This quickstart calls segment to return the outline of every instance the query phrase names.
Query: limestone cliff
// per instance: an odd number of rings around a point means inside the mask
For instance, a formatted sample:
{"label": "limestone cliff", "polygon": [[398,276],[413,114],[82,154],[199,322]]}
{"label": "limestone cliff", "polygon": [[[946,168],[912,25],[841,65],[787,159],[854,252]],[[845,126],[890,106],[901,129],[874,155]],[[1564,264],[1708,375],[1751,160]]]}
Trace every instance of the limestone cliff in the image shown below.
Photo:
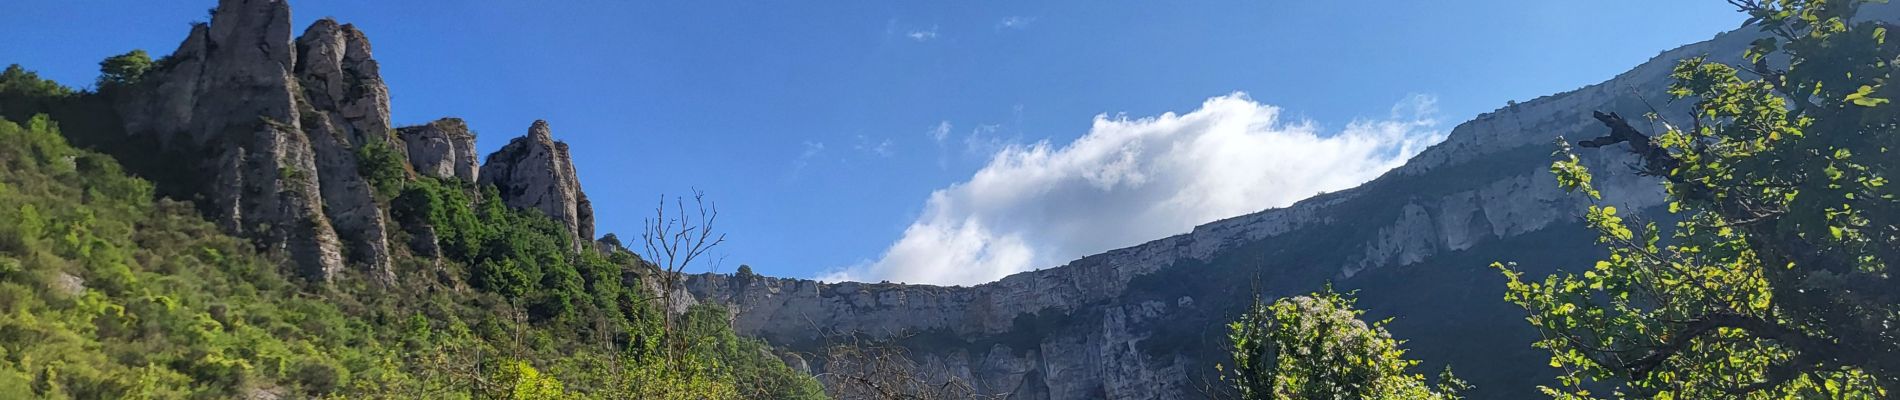
{"label": "limestone cliff", "polygon": [[319,174],[319,155],[304,132],[300,89],[292,70],[297,54],[290,41],[291,31],[289,9],[283,2],[268,0],[222,0],[209,24],[195,24],[186,40],[147,77],[142,85],[116,102],[128,135],[154,135],[168,150],[205,155],[198,168],[204,172],[202,200],[226,229],[254,239],[264,246],[287,251],[304,275],[326,280],[344,267],[342,246],[326,212]]}
{"label": "limestone cliff", "polygon": [[577,249],[584,243],[592,243],[594,223],[591,203],[582,190],[566,143],[555,141],[546,121],[537,120],[531,126],[527,135],[513,139],[508,144],[488,156],[479,173],[479,183],[495,185],[504,203],[511,207],[523,209],[536,209],[562,223],[578,239],[574,242]]}
{"label": "limestone cliff", "polygon": [[419,174],[432,177],[458,180],[471,183],[477,181],[478,161],[475,151],[475,136],[460,118],[443,118],[424,125],[399,128],[398,135],[405,144],[404,148],[411,166]]}
{"label": "limestone cliff", "polygon": [[[700,300],[733,304],[736,329],[796,350],[813,351],[837,331],[899,338],[920,362],[961,376],[985,393],[1011,394],[1010,399],[1173,399],[1194,397],[1213,381],[1213,364],[1225,361],[1223,323],[1234,318],[1255,295],[1274,297],[1314,290],[1326,282],[1363,290],[1361,303],[1375,316],[1400,315],[1391,327],[1423,359],[1454,364],[1479,387],[1478,398],[1520,398],[1545,375],[1543,355],[1527,346],[1533,335],[1521,321],[1521,312],[1502,302],[1502,279],[1486,266],[1493,261],[1523,261],[1530,273],[1587,265],[1592,256],[1589,239],[1576,222],[1583,204],[1581,197],[1564,193],[1547,170],[1556,137],[1591,138],[1602,129],[1588,114],[1595,109],[1640,116],[1649,110],[1642,99],[1661,102],[1671,66],[1679,59],[1700,55],[1733,62],[1756,34],[1732,31],[1709,41],[1674,49],[1604,83],[1509,106],[1456,126],[1447,139],[1397,169],[1359,188],[1318,196],[1290,206],[1209,223],[1182,234],[971,287],[846,283],[708,274],[692,276],[686,285]],[[1606,196],[1625,210],[1652,212],[1664,199],[1660,182],[1633,174],[1623,152],[1583,152]]]}
{"label": "limestone cliff", "polygon": [[317,157],[317,169],[325,211],[336,231],[349,250],[351,261],[388,280],[390,259],[384,213],[376,200],[376,193],[359,167],[358,150],[366,146],[391,147],[388,91],[378,75],[377,63],[370,56],[370,46],[365,36],[351,25],[340,25],[328,18],[311,25],[297,41],[297,66],[293,72],[296,78],[301,126]]}
{"label": "limestone cliff", "polygon": [[579,184],[565,144],[553,141],[544,122],[537,122],[530,133],[489,158],[500,162],[478,171],[473,135],[460,119],[449,118],[397,131],[392,128],[389,90],[383,81],[366,35],[355,27],[328,19],[317,20],[293,41],[289,6],[282,0],[221,0],[209,23],[194,25],[187,39],[139,82],[113,99],[127,134],[155,139],[168,154],[182,154],[199,177],[189,191],[228,230],[289,255],[303,276],[327,281],[349,266],[377,280],[393,280],[386,201],[398,193],[380,193],[372,181],[366,168],[366,153],[407,155],[402,173],[465,181],[497,184],[509,206],[540,210],[566,224],[578,244],[592,242],[592,209]]}

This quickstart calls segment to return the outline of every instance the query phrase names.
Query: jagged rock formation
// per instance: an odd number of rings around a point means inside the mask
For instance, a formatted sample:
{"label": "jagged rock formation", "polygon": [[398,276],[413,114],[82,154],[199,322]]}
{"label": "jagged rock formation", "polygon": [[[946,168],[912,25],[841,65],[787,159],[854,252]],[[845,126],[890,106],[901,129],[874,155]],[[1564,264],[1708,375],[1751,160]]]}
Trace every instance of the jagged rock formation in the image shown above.
{"label": "jagged rock formation", "polygon": [[[365,169],[365,154],[384,151],[407,156],[414,173],[433,177],[496,184],[509,206],[540,210],[564,223],[576,237],[576,248],[593,240],[592,208],[580,187],[565,144],[553,141],[544,122],[536,122],[531,132],[489,158],[501,162],[478,170],[473,135],[460,119],[446,118],[424,125],[392,130],[389,90],[382,80],[367,37],[352,25],[319,19],[292,41],[289,6],[283,0],[221,0],[209,23],[194,25],[188,38],[139,83],[114,99],[127,134],[153,138],[168,152],[192,156],[204,180],[190,183],[203,204],[228,230],[289,254],[302,275],[326,281],[350,264],[375,279],[391,280],[388,212],[381,202],[397,193],[377,193]],[[434,243],[427,228],[414,239]],[[432,246],[414,246],[427,256]]]}
{"label": "jagged rock formation", "polygon": [[555,141],[546,121],[537,120],[531,126],[527,135],[513,139],[508,144],[488,156],[479,173],[479,183],[495,185],[504,203],[512,208],[535,209],[564,224],[576,239],[574,244],[578,250],[584,243],[592,243],[594,223],[591,203],[582,190],[566,143]]}
{"label": "jagged rock formation", "polygon": [[424,125],[399,128],[398,135],[404,143],[410,165],[418,174],[445,179],[453,179],[472,183],[478,179],[478,160],[475,154],[475,136],[460,118],[443,118]]}
{"label": "jagged rock formation", "polygon": [[293,72],[297,80],[300,124],[317,157],[317,169],[325,210],[338,236],[345,242],[352,262],[366,266],[367,270],[389,280],[389,252],[384,214],[363,171],[359,171],[358,149],[367,146],[386,148],[391,145],[388,90],[381,80],[366,37],[351,25],[340,25],[329,19],[322,19],[311,25],[297,41],[297,66]]}
{"label": "jagged rock formation", "polygon": [[225,228],[254,239],[266,247],[286,250],[304,275],[325,279],[343,268],[342,246],[324,209],[316,150],[302,127],[300,88],[292,72],[297,54],[290,43],[290,13],[284,2],[267,0],[223,0],[215,10],[212,23],[194,25],[188,38],[148,76],[140,87],[116,103],[129,135],[155,135],[168,150],[204,154],[207,158],[200,167],[209,178],[202,186],[206,204]]}
{"label": "jagged rock formation", "polygon": [[[1344,289],[1362,289],[1360,304],[1374,318],[1399,315],[1390,327],[1433,372],[1447,361],[1479,387],[1476,398],[1521,398],[1551,372],[1543,369],[1546,354],[1528,346],[1535,333],[1522,322],[1522,311],[1502,302],[1502,277],[1485,267],[1493,261],[1520,261],[1530,274],[1587,266],[1597,253],[1589,249],[1591,235],[1577,222],[1584,199],[1562,191],[1548,170],[1556,137],[1593,138],[1603,128],[1589,116],[1594,109],[1642,116],[1650,98],[1666,116],[1683,110],[1663,103],[1668,76],[1677,59],[1699,56],[1732,63],[1758,34],[1751,30],[1726,33],[1708,41],[1671,50],[1607,82],[1506,107],[1456,126],[1447,140],[1378,179],[1354,189],[1318,196],[1290,206],[1209,223],[1182,234],[971,287],[854,283],[704,274],[690,277],[686,286],[699,300],[733,304],[736,329],[797,351],[817,351],[830,335],[842,332],[897,338],[927,370],[951,371],[985,393],[1008,393],[1010,399],[1172,399],[1197,397],[1202,388],[1215,385],[1213,364],[1226,361],[1224,323],[1238,315],[1257,293],[1269,298],[1311,291],[1330,280]],[[1582,152],[1606,198],[1621,209],[1654,215],[1664,196],[1660,181],[1635,175],[1625,151]]]}

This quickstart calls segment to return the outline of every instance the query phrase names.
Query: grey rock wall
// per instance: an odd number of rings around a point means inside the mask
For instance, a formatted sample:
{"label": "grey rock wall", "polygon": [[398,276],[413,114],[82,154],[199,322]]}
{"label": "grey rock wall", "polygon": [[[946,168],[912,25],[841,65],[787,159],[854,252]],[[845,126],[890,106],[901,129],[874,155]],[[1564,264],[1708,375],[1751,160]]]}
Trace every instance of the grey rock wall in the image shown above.
{"label": "grey rock wall", "polygon": [[324,280],[343,269],[342,245],[325,211],[319,175],[319,158],[301,124],[298,84],[291,71],[297,57],[290,40],[290,9],[280,0],[222,0],[215,10],[211,23],[194,25],[187,39],[130,93],[115,104],[129,134],[155,136],[168,149],[206,155],[199,169],[205,171],[203,200],[226,229],[254,239],[267,248],[284,250],[297,264],[300,274]]}
{"label": "grey rock wall", "polygon": [[[221,0],[209,23],[194,25],[187,39],[139,83],[114,100],[127,134],[152,137],[169,153],[203,155],[193,167],[205,177],[194,185],[202,203],[226,229],[289,255],[301,275],[327,281],[350,265],[376,280],[393,280],[386,200],[397,193],[377,193],[360,156],[370,150],[388,150],[407,157],[405,173],[497,185],[509,206],[539,210],[564,223],[575,236],[576,250],[593,239],[592,207],[581,188],[566,144],[553,141],[545,123],[537,121],[529,133],[490,157],[494,165],[478,168],[474,136],[460,119],[447,118],[414,127],[392,130],[389,93],[366,35],[353,25],[318,19],[293,41],[289,6],[284,0]],[[432,242],[429,227],[416,227],[418,240]],[[410,246],[430,256],[431,246]]]}
{"label": "grey rock wall", "polygon": [[537,119],[531,126],[527,135],[515,138],[502,148],[489,155],[480,169],[478,182],[496,186],[504,203],[511,207],[522,209],[535,209],[562,223],[575,238],[574,244],[578,250],[584,243],[592,243],[594,223],[591,203],[582,190],[566,144],[554,140],[548,124]]}
{"label": "grey rock wall", "polygon": [[[839,331],[905,339],[916,358],[971,381],[980,389],[1031,399],[1194,399],[1219,358],[1220,325],[1261,286],[1269,293],[1314,290],[1327,281],[1346,282],[1401,273],[1406,267],[1464,251],[1506,255],[1538,250],[1493,244],[1560,226],[1573,226],[1586,202],[1561,190],[1548,170],[1556,137],[1579,139],[1596,136],[1602,128],[1587,115],[1593,110],[1619,111],[1628,116],[1648,111],[1641,99],[1666,99],[1661,89],[1675,60],[1704,54],[1719,60],[1735,60],[1755,33],[1737,32],[1676,49],[1603,83],[1510,106],[1456,126],[1445,141],[1384,176],[1355,189],[1318,196],[1287,207],[1211,222],[1189,232],[972,287],[858,283],[769,278],[738,280],[714,273],[691,276],[687,288],[701,300],[732,304],[736,329],[794,349],[814,348]],[[1621,151],[1582,152],[1610,202],[1632,212],[1653,209],[1664,201],[1660,182],[1634,174]],[[1458,338],[1412,338],[1411,347],[1441,346]],[[1170,279],[1224,280],[1181,284],[1198,290],[1171,289]],[[954,340],[917,340],[936,331]],[[1207,327],[1182,327],[1192,320]]]}
{"label": "grey rock wall", "polygon": [[468,128],[464,121],[458,118],[443,118],[424,125],[399,128],[398,135],[403,142],[411,166],[418,174],[445,179],[453,179],[471,183],[477,180],[479,163],[475,150],[476,137]]}

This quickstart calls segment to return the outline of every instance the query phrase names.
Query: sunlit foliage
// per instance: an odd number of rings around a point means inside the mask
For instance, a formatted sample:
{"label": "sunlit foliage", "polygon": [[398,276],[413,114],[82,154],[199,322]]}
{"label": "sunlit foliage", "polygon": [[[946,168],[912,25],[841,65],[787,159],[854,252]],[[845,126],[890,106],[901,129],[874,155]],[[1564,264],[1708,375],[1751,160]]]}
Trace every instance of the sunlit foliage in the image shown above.
{"label": "sunlit foliage", "polygon": [[1586,147],[1624,146],[1637,156],[1640,171],[1666,182],[1672,225],[1636,221],[1628,212],[1602,203],[1589,171],[1566,144],[1551,169],[1565,187],[1597,201],[1584,215],[1610,255],[1584,271],[1527,280],[1513,266],[1499,265],[1510,280],[1506,299],[1529,310],[1528,321],[1546,333],[1537,346],[1552,351],[1551,366],[1559,368],[1559,386],[1543,389],[1555,398],[1890,398],[1900,387],[1900,292],[1887,266],[1900,258],[1900,229],[1896,229],[1896,197],[1888,177],[1900,147],[1899,110],[1891,101],[1900,91],[1890,80],[1900,46],[1887,41],[1888,24],[1855,17],[1861,2],[1842,0],[1734,1],[1766,35],[1746,53],[1746,65],[1725,65],[1698,58],[1680,62],[1668,93],[1693,105],[1691,116],[1650,115],[1659,132],[1649,136],[1615,114],[1598,114],[1612,134],[1580,143]]}

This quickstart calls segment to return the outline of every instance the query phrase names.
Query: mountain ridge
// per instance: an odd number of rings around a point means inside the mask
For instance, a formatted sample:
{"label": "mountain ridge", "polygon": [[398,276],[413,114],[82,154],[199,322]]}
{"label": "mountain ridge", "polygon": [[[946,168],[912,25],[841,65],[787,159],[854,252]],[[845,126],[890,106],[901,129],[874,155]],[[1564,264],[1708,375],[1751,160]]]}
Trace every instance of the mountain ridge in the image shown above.
{"label": "mountain ridge", "polygon": [[[1404,315],[1391,329],[1429,360],[1496,368],[1466,375],[1479,387],[1476,398],[1514,398],[1543,379],[1541,353],[1529,347],[1533,332],[1521,326],[1521,310],[1505,307],[1499,276],[1483,267],[1493,261],[1542,260],[1532,272],[1587,265],[1594,253],[1525,254],[1521,249],[1551,238],[1566,238],[1572,248],[1589,242],[1577,223],[1584,201],[1561,190],[1547,169],[1558,137],[1593,137],[1601,126],[1588,115],[1593,110],[1618,111],[1625,115],[1678,115],[1684,106],[1665,102],[1664,88],[1676,61],[1695,56],[1733,63],[1759,32],[1738,30],[1672,49],[1603,82],[1510,105],[1458,124],[1445,140],[1366,184],[1275,208],[1198,225],[1188,232],[1080,258],[1064,265],[1013,274],[991,282],[970,286],[843,282],[705,274],[691,275],[686,286],[699,300],[732,305],[735,329],[799,351],[811,351],[843,334],[898,340],[927,368],[971,382],[980,392],[1010,394],[1012,399],[1185,398],[1211,385],[1213,366],[1226,357],[1218,348],[1223,333],[1190,327],[1218,327],[1238,314],[1246,300],[1304,293],[1329,282],[1353,288],[1399,285],[1365,292],[1374,315]],[[1620,151],[1583,154],[1610,204],[1641,214],[1655,211],[1664,199],[1661,183],[1620,167],[1633,161]],[[1489,361],[1445,349],[1467,347],[1457,337],[1489,337],[1521,343],[1520,350]],[[1396,310],[1441,294],[1455,306],[1450,310]],[[1408,282],[1397,275],[1463,284]],[[1453,326],[1452,321],[1487,321],[1481,326]],[[1411,332],[1433,332],[1439,336],[1405,336]],[[1425,277],[1407,269],[1436,271]]]}

